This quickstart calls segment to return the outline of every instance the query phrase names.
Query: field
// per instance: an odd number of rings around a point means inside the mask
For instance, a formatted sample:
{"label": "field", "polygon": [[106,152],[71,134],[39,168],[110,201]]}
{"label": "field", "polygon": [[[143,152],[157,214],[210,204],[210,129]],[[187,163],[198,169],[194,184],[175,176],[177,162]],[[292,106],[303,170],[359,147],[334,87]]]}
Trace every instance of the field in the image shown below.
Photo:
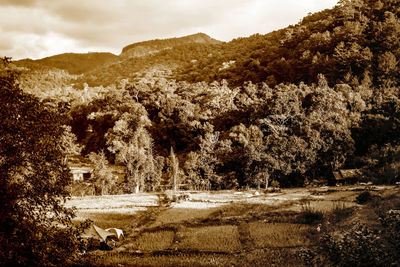
{"label": "field", "polygon": [[251,191],[241,192],[228,191],[208,192],[190,192],[188,200],[173,203],[169,206],[158,206],[158,195],[148,194],[72,198],[66,205],[77,207],[77,222],[88,218],[101,227],[115,227],[123,229],[125,237],[113,251],[93,251],[82,255],[82,264],[97,266],[247,266],[301,266],[305,264],[299,256],[299,251],[315,246],[322,234],[328,231],[338,233],[355,222],[373,225],[377,223],[377,216],[371,207],[357,203],[357,197],[363,192],[371,192],[383,201],[387,198],[399,200],[398,188],[387,186],[380,187],[352,186],[284,189],[278,192]]}

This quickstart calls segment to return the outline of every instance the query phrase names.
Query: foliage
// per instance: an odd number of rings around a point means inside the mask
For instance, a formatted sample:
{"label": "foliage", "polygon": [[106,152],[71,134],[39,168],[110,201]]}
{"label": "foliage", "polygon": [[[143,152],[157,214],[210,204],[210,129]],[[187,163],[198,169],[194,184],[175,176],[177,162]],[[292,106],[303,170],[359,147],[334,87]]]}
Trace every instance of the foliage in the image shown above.
{"label": "foliage", "polygon": [[339,235],[332,233],[325,233],[315,248],[307,251],[303,254],[303,259],[310,265],[339,266],[395,266],[399,264],[400,247],[399,246],[400,222],[400,214],[399,210],[393,207],[398,207],[398,198],[394,194],[389,197],[384,199],[386,202],[377,202],[378,205],[372,204],[366,208],[371,209],[379,216],[379,223],[367,224],[356,223],[346,229]]}
{"label": "foliage", "polygon": [[128,185],[134,186],[136,192],[144,190],[145,184],[152,184],[150,182],[156,173],[155,170],[155,162],[152,151],[152,142],[151,137],[146,128],[152,124],[147,117],[146,110],[139,104],[133,104],[130,113],[126,112],[122,114],[118,121],[116,121],[114,127],[107,135],[108,142],[110,151],[116,154],[116,161],[125,164],[127,168],[127,179]]}
{"label": "foliage", "polygon": [[216,44],[220,42],[216,40],[203,33],[198,33],[196,34],[190,35],[178,38],[160,39],[135,43],[127,46],[122,49],[122,55],[125,56],[137,56],[135,57],[141,56],[144,54],[157,52],[161,50],[167,49],[188,43],[205,43]]}
{"label": "foliage", "polygon": [[[211,57],[204,57],[195,64],[185,66],[174,74],[177,78],[192,81],[220,81],[225,78],[232,85],[240,85],[247,81],[257,83],[266,81],[270,87],[280,83],[295,83],[304,82],[308,84],[317,82],[317,74],[321,72],[325,75],[330,84],[349,83],[354,86],[363,85],[395,85],[399,83],[398,76],[399,43],[397,37],[400,30],[399,5],[396,1],[390,0],[373,1],[365,0],[355,1],[342,1],[333,8],[324,10],[304,17],[299,23],[265,35],[256,34],[246,38],[238,38],[222,45],[215,51]],[[228,67],[224,68],[227,62],[235,62]]]}
{"label": "foliage", "polygon": [[389,247],[385,243],[386,241],[384,237],[385,232],[374,230],[359,224],[354,226],[339,239],[336,238],[328,234],[322,237],[318,248],[313,252],[309,252],[307,260],[309,264],[323,264],[326,266],[385,266],[396,265],[398,252]]}
{"label": "foliage", "polygon": [[311,202],[309,201],[304,201],[301,205],[301,212],[299,216],[300,221],[301,223],[310,224],[314,224],[322,222],[322,221],[324,218],[324,213],[321,211],[317,210],[311,206]]}
{"label": "foliage", "polygon": [[356,202],[359,204],[365,204],[372,200],[374,197],[369,191],[365,191],[361,193],[356,197]]}
{"label": "foliage", "polygon": [[[78,233],[77,229],[71,225],[73,211],[64,207],[63,204],[69,194],[67,188],[71,181],[71,176],[63,160],[68,148],[65,142],[59,142],[64,138],[66,128],[62,126],[66,121],[61,112],[53,107],[39,101],[36,97],[24,93],[15,83],[16,73],[8,68],[6,64],[0,67],[0,110],[5,111],[0,114],[0,195],[2,206],[0,213],[0,261],[6,265],[47,265],[63,263],[75,253],[77,244],[76,237]],[[6,59],[2,59],[2,63],[6,63]]]}
{"label": "foliage", "polygon": [[89,154],[89,158],[94,166],[91,178],[91,182],[95,185],[96,191],[100,191],[101,195],[105,194],[110,193],[112,186],[116,183],[118,178],[113,175],[112,172],[108,166],[108,162],[105,155],[103,151],[98,154],[93,152]]}

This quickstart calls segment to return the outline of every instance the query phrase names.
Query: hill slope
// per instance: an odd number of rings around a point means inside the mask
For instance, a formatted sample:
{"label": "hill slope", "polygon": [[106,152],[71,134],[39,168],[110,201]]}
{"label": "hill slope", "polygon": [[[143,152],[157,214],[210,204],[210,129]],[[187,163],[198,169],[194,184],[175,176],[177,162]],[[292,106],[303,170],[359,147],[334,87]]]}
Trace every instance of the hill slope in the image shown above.
{"label": "hill slope", "polygon": [[173,70],[179,67],[183,67],[210,55],[213,51],[218,50],[222,42],[214,39],[203,33],[195,34],[177,38],[151,40],[132,44],[124,47],[120,56],[109,53],[89,53],[85,54],[67,53],[52,56],[37,60],[26,59],[13,62],[18,66],[27,68],[34,71],[35,74],[39,69],[41,73],[57,69],[66,71],[70,74],[74,74],[82,75],[74,82],[75,86],[81,87],[84,82],[91,86],[108,85],[117,83],[122,79],[139,77],[145,73],[152,72],[162,73],[161,76],[166,76]]}
{"label": "hill slope", "polygon": [[174,47],[183,45],[196,43],[199,44],[218,44],[222,42],[214,39],[207,35],[203,33],[198,33],[196,34],[190,35],[178,38],[160,39],[153,40],[135,43],[127,46],[122,49],[121,56],[128,57],[139,57],[147,55],[156,53],[166,49],[170,49]]}
{"label": "hill slope", "polygon": [[196,64],[187,66],[175,72],[175,77],[189,81],[210,81],[226,79],[230,84],[239,85],[246,81],[259,82],[266,82],[271,86],[281,83],[298,83],[302,81],[306,83],[316,82],[317,74],[321,73],[325,75],[330,84],[347,83],[356,86],[362,83],[367,84],[399,84],[400,80],[398,64],[400,57],[400,43],[398,37],[400,33],[400,2],[392,0],[381,0],[379,1],[343,1],[332,9],[328,9],[308,16],[296,25],[265,35],[255,35],[248,38],[241,38],[221,45],[221,49],[212,57],[205,57]]}
{"label": "hill slope", "polygon": [[16,65],[31,68],[37,68],[44,67],[55,68],[67,71],[71,74],[81,74],[91,70],[95,68],[100,65],[103,65],[114,61],[119,57],[111,53],[101,52],[91,52],[87,53],[65,53],[48,57],[42,59],[36,60],[27,59],[21,60],[15,62]]}

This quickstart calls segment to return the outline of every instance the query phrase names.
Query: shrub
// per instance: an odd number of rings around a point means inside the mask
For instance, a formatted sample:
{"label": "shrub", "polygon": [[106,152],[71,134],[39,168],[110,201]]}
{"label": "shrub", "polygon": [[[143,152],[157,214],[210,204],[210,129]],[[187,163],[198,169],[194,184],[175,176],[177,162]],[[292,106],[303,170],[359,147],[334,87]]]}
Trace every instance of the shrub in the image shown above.
{"label": "shrub", "polygon": [[301,223],[310,224],[314,224],[319,223],[323,220],[324,216],[323,212],[321,211],[316,210],[316,209],[311,207],[311,203],[310,201],[306,201],[301,204],[301,212],[299,218]]}
{"label": "shrub", "polygon": [[345,202],[335,201],[333,205],[333,208],[329,215],[330,220],[334,222],[338,222],[348,217],[353,213],[354,209],[352,208],[346,207]]}
{"label": "shrub", "polygon": [[173,201],[167,194],[164,193],[156,195],[158,196],[158,198],[157,203],[159,207],[169,207]]}
{"label": "shrub", "polygon": [[301,256],[307,264],[315,266],[390,266],[385,255],[383,242],[381,241],[379,232],[369,229],[362,225],[355,225],[350,231],[344,234],[342,238],[335,238],[331,235],[327,234],[322,237],[318,246],[312,251],[302,251]]}
{"label": "shrub", "polygon": [[365,204],[372,200],[373,199],[373,195],[369,192],[367,191],[365,191],[361,193],[356,197],[356,202],[359,204]]}
{"label": "shrub", "polygon": [[303,251],[299,254],[308,265],[319,266],[398,266],[400,262],[400,212],[392,210],[381,215],[380,220],[382,226],[382,230],[376,230],[369,228],[364,225],[356,224],[347,232],[341,237],[334,237],[328,233],[321,238],[319,245],[315,249],[311,250]]}

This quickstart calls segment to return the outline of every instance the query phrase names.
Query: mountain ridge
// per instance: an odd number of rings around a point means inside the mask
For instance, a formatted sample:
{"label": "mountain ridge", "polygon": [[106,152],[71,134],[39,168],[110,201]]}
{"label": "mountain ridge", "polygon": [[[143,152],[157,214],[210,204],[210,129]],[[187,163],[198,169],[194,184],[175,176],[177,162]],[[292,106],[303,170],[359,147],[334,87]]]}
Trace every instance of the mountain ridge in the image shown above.
{"label": "mountain ridge", "polygon": [[164,39],[157,39],[134,43],[126,46],[122,50],[120,56],[131,57],[138,57],[156,53],[162,50],[169,49],[176,46],[186,44],[192,43],[213,44],[223,43],[211,37],[204,33],[197,33],[195,34],[188,35],[181,37],[176,37]]}
{"label": "mountain ridge", "polygon": [[68,71],[69,74],[76,74],[78,75],[91,72],[99,68],[101,69],[110,65],[114,65],[125,61],[130,58],[139,58],[148,56],[152,56],[158,53],[163,55],[163,51],[173,49],[179,47],[183,47],[193,45],[214,45],[223,43],[203,33],[197,33],[186,36],[163,39],[158,39],[143,41],[131,44],[124,47],[120,55],[116,55],[109,52],[99,52],[77,53],[69,52],[58,54],[35,60],[28,58],[14,61],[15,64],[20,67],[26,67],[30,69],[54,68]]}

